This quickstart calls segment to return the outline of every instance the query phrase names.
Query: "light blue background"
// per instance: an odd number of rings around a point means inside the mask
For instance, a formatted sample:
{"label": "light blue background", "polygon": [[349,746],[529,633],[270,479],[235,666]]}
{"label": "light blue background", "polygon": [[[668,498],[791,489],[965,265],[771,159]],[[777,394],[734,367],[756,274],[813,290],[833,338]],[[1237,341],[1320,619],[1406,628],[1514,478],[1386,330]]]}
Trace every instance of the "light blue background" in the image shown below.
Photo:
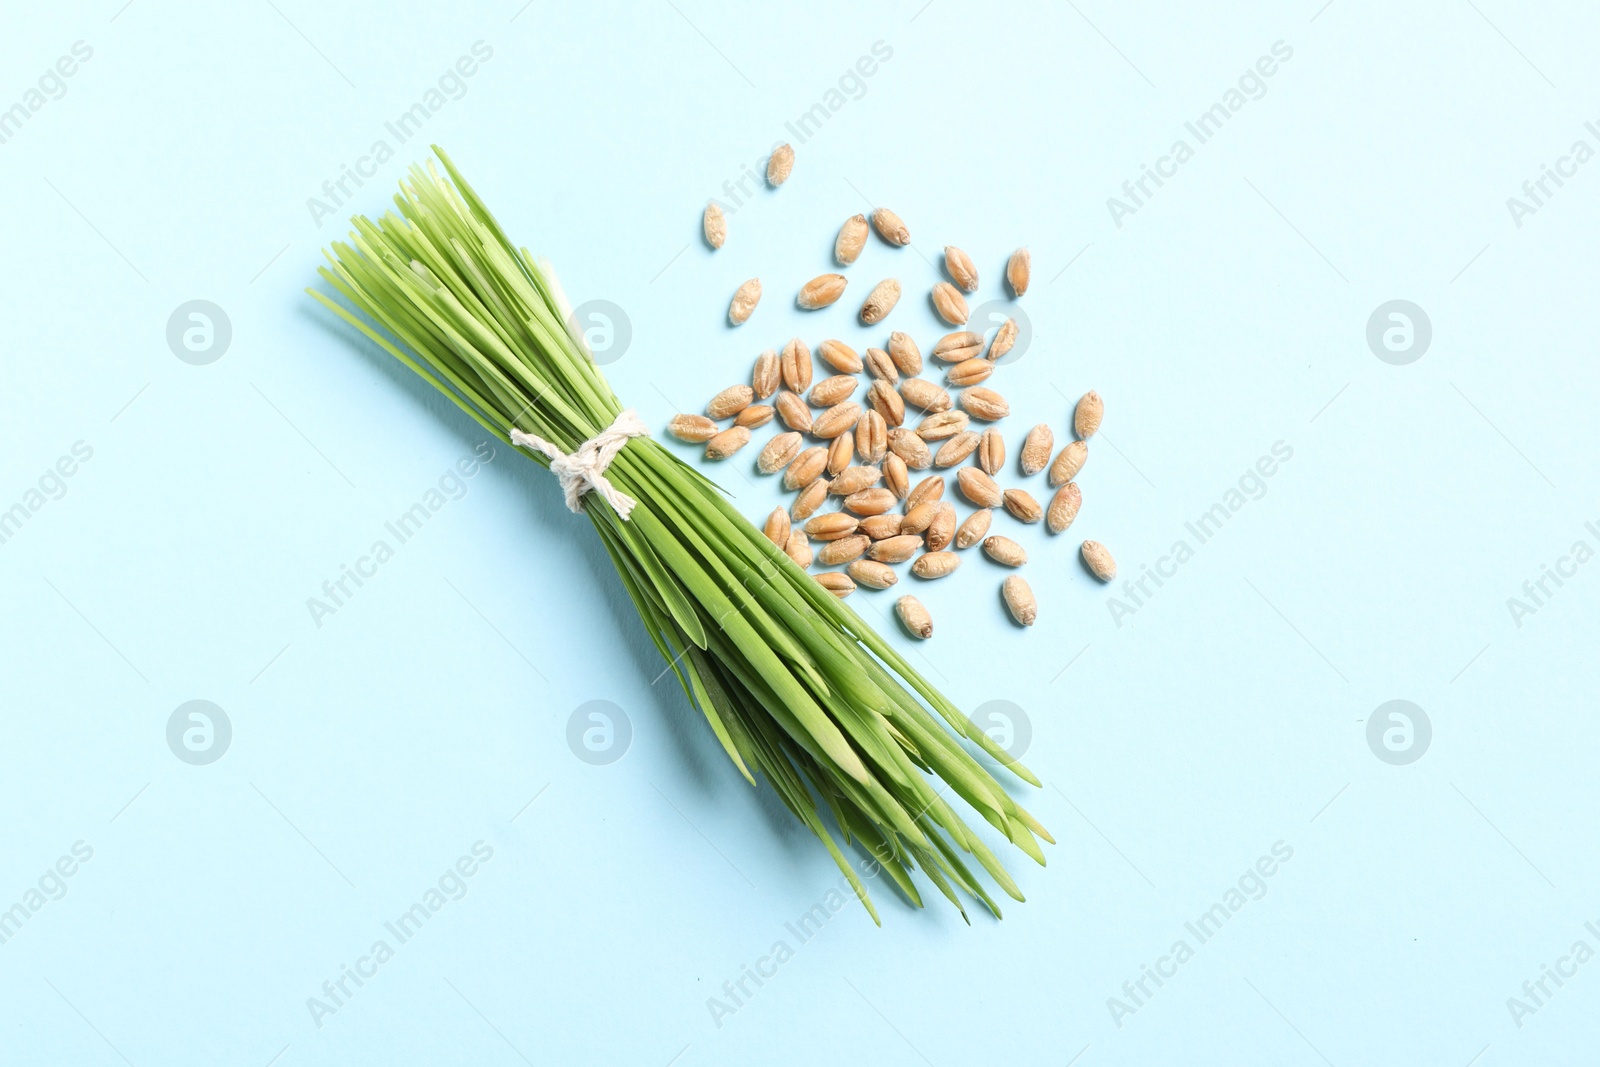
{"label": "light blue background", "polygon": [[[670,0],[624,5],[112,1],[13,7],[0,40],[6,107],[79,39],[94,56],[0,151],[6,222],[0,507],[10,507],[79,439],[94,455],[0,551],[6,741],[0,761],[0,906],[9,906],[80,839],[94,856],[0,951],[0,1059],[9,1064],[667,1063],[1568,1064],[1593,1062],[1600,964],[1587,965],[1519,1028],[1505,1004],[1600,919],[1594,710],[1597,565],[1589,563],[1518,627],[1506,605],[1597,520],[1593,243],[1600,164],[1590,163],[1518,228],[1505,203],[1599,118],[1592,62],[1600,16],[1586,5],[1474,0],[1157,5],[749,4]],[[1069,539],[996,521],[1028,547],[1041,621],[1022,633],[1001,614],[998,569],[980,558],[923,593],[939,625],[922,663],[960,705],[1012,700],[1032,723],[1027,760],[1047,785],[1023,799],[1058,838],[1046,869],[1011,860],[1029,901],[967,925],[944,906],[917,913],[881,886],[882,930],[851,906],[802,945],[784,929],[838,882],[828,858],[764,790],[745,787],[659,664],[586,521],[565,513],[552,480],[505,449],[337,614],[316,627],[304,606],[483,435],[301,294],[345,214],[316,226],[305,204],[480,39],[494,55],[428,123],[518,240],[554,261],[573,300],[608,299],[627,311],[633,342],[605,372],[654,428],[746,374],[755,353],[794,334],[868,342],[845,308],[803,318],[790,294],[827,264],[839,220],[882,201],[909,221],[915,249],[868,245],[844,304],[894,274],[908,294],[889,322],[930,346],[941,330],[924,300],[945,242],[972,253],[991,298],[1011,248],[1033,249],[1032,347],[991,382],[1012,399],[1008,445],[1039,420],[1065,434],[1071,397],[1098,388],[1109,413],[1082,478],[1086,507]],[[1073,550],[1080,536],[1105,541],[1134,578],[1280,440],[1294,458],[1120,628]],[[881,40],[894,54],[798,152],[793,179],[733,212],[720,254],[698,240],[699,211]],[[494,851],[467,887],[319,1029],[305,1005],[478,840]],[[1105,204],[1280,39],[1294,56],[1139,212],[1114,224]],[[1121,1028],[1106,1006],[1279,840],[1294,857]],[[196,697],[224,707],[235,736],[220,762],[189,767],[166,748],[167,716]],[[587,766],[564,743],[570,711],[596,698],[624,708],[635,737],[620,763]],[[1364,342],[1368,315],[1396,297],[1424,307],[1435,336],[1418,363],[1388,366]],[[200,297],[226,309],[234,340],[211,366],[180,363],[164,341],[172,309]],[[1368,716],[1396,697],[1426,709],[1434,740],[1419,762],[1391,767],[1367,747]],[[782,938],[796,955],[720,1028],[705,1003]],[[780,498],[750,472],[750,451],[715,474],[753,518]],[[425,138],[414,139],[345,208],[376,213]],[[768,296],[748,326],[725,327],[727,296],[758,273]],[[850,603],[874,619],[893,595],[861,592]]]}

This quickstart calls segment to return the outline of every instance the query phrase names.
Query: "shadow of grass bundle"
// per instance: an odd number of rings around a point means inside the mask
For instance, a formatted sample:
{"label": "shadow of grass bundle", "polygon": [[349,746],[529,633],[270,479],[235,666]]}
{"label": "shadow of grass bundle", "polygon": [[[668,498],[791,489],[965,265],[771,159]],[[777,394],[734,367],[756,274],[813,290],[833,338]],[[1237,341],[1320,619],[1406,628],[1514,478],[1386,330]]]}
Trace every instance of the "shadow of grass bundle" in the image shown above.
{"label": "shadow of grass bundle", "polygon": [[[1013,899],[1023,896],[993,852],[945,800],[952,790],[1020,850],[1044,864],[1037,838],[1053,839],[961,744],[970,741],[1031,785],[1039,782],[922,677],[847,606],[824,589],[736,511],[716,486],[649,437],[636,437],[620,450],[604,477],[637,502],[626,521],[595,492],[585,495],[583,509],[602,540],[651,638],[741,774],[753,785],[762,773],[788,807],[824,844],[876,923],[878,910],[821,815],[824,804],[847,845],[858,840],[913,904],[923,905],[912,871],[919,869],[965,915],[960,890],[1001,912],[968,861],[974,860]],[[434,149],[448,176],[415,165],[394,200],[399,213],[353,219],[349,241],[334,243],[319,274],[351,307],[316,290],[310,294],[427,381],[508,446],[512,428],[538,435],[568,454],[609,426],[623,408],[569,323],[567,301],[550,269],[511,242],[444,152]]]}

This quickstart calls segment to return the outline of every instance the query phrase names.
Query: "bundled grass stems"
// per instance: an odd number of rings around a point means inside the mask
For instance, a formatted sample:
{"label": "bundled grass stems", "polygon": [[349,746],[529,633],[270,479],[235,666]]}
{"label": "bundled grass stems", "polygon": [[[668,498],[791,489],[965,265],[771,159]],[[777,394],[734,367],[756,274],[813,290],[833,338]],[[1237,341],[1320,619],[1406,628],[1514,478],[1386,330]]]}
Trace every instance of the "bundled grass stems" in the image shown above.
{"label": "bundled grass stems", "polygon": [[[952,790],[1025,854],[1045,863],[1037,838],[1053,839],[959,742],[971,741],[1031,785],[1039,781],[971,722],[846,605],[827,592],[737,512],[716,486],[649,437],[636,437],[615,456],[604,477],[637,502],[626,521],[597,492],[584,495],[584,507],[651,637],[738,770],[753,786],[763,773],[788,808],[822,841],[876,923],[878,910],[820,814],[824,804],[846,843],[860,841],[911,903],[923,905],[912,871],[919,869],[966,916],[959,889],[1001,914],[967,856],[1016,901],[1024,898],[996,856],[945,799]],[[394,200],[400,214],[354,218],[349,243],[335,242],[319,274],[356,310],[319,291],[310,294],[426,380],[497,438],[508,443],[512,428],[536,434],[568,454],[611,424],[622,407],[568,321],[568,304],[551,269],[511,242],[444,152],[434,147],[447,175],[415,165]]]}

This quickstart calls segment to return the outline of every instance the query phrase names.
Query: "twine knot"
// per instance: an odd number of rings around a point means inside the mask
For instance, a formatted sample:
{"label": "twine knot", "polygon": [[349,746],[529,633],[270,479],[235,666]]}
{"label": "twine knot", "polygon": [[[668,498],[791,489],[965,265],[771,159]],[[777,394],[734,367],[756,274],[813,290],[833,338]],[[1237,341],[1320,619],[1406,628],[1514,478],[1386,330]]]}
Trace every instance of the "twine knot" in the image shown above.
{"label": "twine knot", "polygon": [[575,513],[582,513],[581,498],[590,491],[598,493],[626,522],[636,503],[634,499],[616,489],[604,476],[605,470],[630,438],[648,435],[647,428],[634,409],[624,409],[608,427],[583,443],[571,454],[563,453],[558,447],[538,436],[512,428],[509,435],[512,444],[537,450],[551,460],[549,470],[558,477],[568,508]]}

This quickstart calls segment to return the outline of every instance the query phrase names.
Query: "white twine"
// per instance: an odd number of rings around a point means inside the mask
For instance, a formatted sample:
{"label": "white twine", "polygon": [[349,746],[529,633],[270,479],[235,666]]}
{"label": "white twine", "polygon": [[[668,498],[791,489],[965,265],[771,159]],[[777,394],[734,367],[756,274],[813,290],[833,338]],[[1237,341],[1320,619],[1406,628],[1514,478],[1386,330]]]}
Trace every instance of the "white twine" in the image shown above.
{"label": "white twine", "polygon": [[634,409],[624,409],[608,428],[583,443],[571,454],[564,453],[553,444],[537,436],[513,428],[509,434],[512,444],[537,450],[550,459],[550,471],[558,477],[568,508],[575,513],[582,513],[581,497],[592,490],[607,501],[623,520],[627,521],[637,501],[618,490],[604,477],[605,470],[630,438],[648,435],[647,428]]}

